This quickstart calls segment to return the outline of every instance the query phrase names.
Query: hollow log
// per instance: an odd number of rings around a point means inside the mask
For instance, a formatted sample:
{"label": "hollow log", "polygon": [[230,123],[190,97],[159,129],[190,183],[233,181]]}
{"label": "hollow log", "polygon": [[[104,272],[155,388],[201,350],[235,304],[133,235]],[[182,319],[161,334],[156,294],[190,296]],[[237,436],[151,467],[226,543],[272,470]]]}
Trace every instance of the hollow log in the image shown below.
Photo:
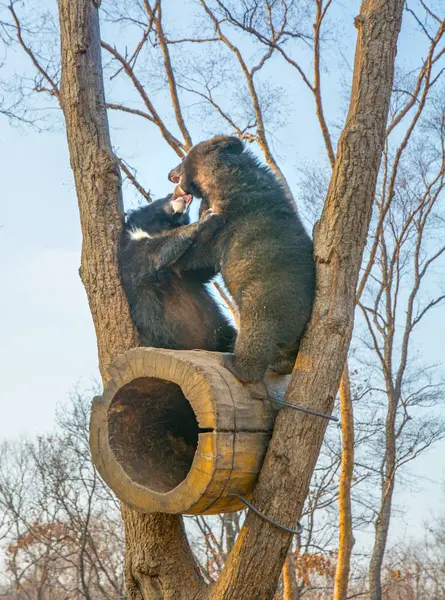
{"label": "hollow log", "polygon": [[102,396],[94,398],[90,426],[90,446],[94,463],[102,477],[120,500],[138,511],[189,514],[211,514],[236,511],[246,507],[235,494],[249,498],[253,491],[272,432],[276,411],[273,400],[283,398],[290,377],[269,373],[261,384],[242,384],[224,367],[220,353],[201,351],[178,351],[141,347],[125,352],[108,367],[111,378]]}

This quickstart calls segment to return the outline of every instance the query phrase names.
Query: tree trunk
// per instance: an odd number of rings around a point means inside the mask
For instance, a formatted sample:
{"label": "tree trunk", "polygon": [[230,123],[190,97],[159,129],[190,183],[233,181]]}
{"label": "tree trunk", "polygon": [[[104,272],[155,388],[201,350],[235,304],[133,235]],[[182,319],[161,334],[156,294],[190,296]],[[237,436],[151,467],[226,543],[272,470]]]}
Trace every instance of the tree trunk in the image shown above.
{"label": "tree trunk", "polygon": [[348,366],[346,362],[340,385],[340,409],[342,429],[342,457],[339,487],[339,541],[333,600],[346,600],[349,580],[351,554],[354,542],[352,526],[351,487],[354,465],[354,426],[353,411]]}
{"label": "tree trunk", "polygon": [[296,574],[294,562],[294,558],[291,552],[289,552],[286,558],[283,568],[283,600],[297,600],[297,587]]}
{"label": "tree trunk", "polygon": [[[287,397],[288,401],[325,412],[332,410],[352,331],[354,312],[354,293],[368,229],[383,144],[393,77],[395,53],[404,0],[363,0],[360,16],[356,20],[358,35],[351,102],[347,121],[339,142],[336,162],[322,217],[315,231],[315,257],[317,265],[317,295],[311,321],[301,347]],[[120,175],[111,148],[103,94],[97,0],[59,0],[62,58],[61,97],[82,222],[83,244],[81,272],[97,334],[100,370],[105,383],[108,378],[106,367],[117,355],[138,343],[119,281],[117,269],[117,249],[122,221],[122,209]],[[157,515],[143,516],[123,506],[127,547],[126,567],[127,583],[132,598],[137,600],[188,599],[203,597],[207,594],[184,534],[181,519],[175,516]],[[326,427],[325,420],[285,409],[280,414],[254,497],[254,503],[268,516],[284,525],[294,527],[302,509]],[[268,600],[273,596],[289,545],[291,536],[250,512],[220,579],[208,592],[214,600]]]}
{"label": "tree trunk", "polygon": [[[104,98],[98,13],[98,4],[92,0],[59,0],[59,8],[62,64],[61,103],[65,118],[71,164],[75,180],[83,238],[81,266],[81,277],[84,284],[96,331],[100,370],[104,384],[108,381],[107,366],[121,353],[139,344],[130,316],[127,302],[118,278],[117,253],[123,217],[120,173],[111,146]],[[122,510],[125,526],[127,548],[126,571],[127,586],[133,598],[192,598],[203,584],[196,564],[185,537],[181,518],[177,516],[157,515],[142,515],[124,506]]]}
{"label": "tree trunk", "polygon": [[389,392],[389,407],[385,426],[386,430],[385,441],[385,463],[383,467],[382,486],[382,494],[380,508],[375,524],[375,538],[369,568],[369,594],[370,600],[382,600],[381,572],[387,541],[391,516],[392,500],[394,491],[395,479],[396,455],[396,441],[395,432],[396,410],[398,403]]}

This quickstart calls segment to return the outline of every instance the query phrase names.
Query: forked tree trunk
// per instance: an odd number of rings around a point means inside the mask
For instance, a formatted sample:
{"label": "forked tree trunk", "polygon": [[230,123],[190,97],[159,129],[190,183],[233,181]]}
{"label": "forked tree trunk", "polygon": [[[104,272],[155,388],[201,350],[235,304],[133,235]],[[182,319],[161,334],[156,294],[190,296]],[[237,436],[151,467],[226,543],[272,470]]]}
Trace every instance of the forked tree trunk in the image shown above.
{"label": "forked tree trunk", "polygon": [[[356,20],[358,36],[351,101],[346,125],[339,141],[337,157],[322,217],[315,230],[315,257],[317,264],[317,295],[312,318],[303,342],[288,392],[288,401],[326,412],[332,409],[351,336],[354,314],[354,294],[369,223],[382,150],[393,76],[397,40],[402,16],[403,0],[363,0],[360,16]],[[122,220],[120,175],[111,149],[104,103],[97,4],[94,0],[59,0],[62,53],[62,105],[65,116],[72,168],[74,172],[83,232],[82,275],[97,333],[100,367],[104,383],[108,377],[106,369],[111,360],[138,342],[117,275],[117,246]],[[210,598],[220,600],[266,600],[273,597],[291,537],[250,512],[218,583],[210,588],[204,587],[184,534],[181,520],[175,516],[142,516],[123,506],[127,547],[127,582],[132,598],[139,600]],[[293,528],[301,512],[326,427],[325,421],[287,409],[280,414],[254,497],[254,502],[268,517]]]}

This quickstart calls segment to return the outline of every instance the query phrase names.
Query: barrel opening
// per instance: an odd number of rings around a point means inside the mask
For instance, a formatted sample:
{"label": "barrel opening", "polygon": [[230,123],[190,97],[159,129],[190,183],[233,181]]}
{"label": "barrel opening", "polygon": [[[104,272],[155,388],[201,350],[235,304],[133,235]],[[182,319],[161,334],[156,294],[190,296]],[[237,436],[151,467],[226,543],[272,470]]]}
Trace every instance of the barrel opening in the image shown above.
{"label": "barrel opening", "polygon": [[109,406],[108,413],[109,444],[116,459],[130,478],[137,483],[158,493],[166,493],[172,490],[186,478],[190,470],[198,444],[199,426],[194,412],[189,402],[178,385],[166,380],[150,377],[142,377],[134,380],[119,389]]}

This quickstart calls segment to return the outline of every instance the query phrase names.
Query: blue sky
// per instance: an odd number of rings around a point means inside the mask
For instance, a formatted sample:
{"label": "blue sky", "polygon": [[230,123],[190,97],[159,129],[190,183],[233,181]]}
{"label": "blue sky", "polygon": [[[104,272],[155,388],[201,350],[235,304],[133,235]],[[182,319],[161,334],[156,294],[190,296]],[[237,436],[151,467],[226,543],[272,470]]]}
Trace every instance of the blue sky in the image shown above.
{"label": "blue sky", "polygon": [[[95,335],[85,293],[77,273],[80,261],[81,234],[74,186],[63,126],[44,133],[13,127],[3,117],[0,132],[0,150],[2,170],[2,194],[0,203],[0,268],[3,292],[0,298],[1,331],[0,342],[2,417],[0,424],[0,439],[24,435],[31,436],[52,429],[56,405],[66,400],[70,390],[79,383],[80,389],[88,388],[92,378],[98,377]],[[325,152],[315,118],[312,98],[289,69],[277,62],[271,65],[271,71],[287,91],[286,100],[292,109],[283,126],[274,131],[273,146],[286,175],[294,187],[298,179],[298,165],[308,161],[325,161]],[[137,168],[143,183],[158,197],[171,189],[165,175],[178,160],[152,126],[133,117],[122,118],[113,113],[110,117],[114,146]],[[413,474],[417,490],[411,497],[406,488],[398,488],[397,501],[406,510],[394,530],[396,536],[407,534],[416,535],[423,518],[439,511],[443,498],[445,442],[417,461]],[[329,73],[325,73],[324,96],[328,121],[338,123],[344,106],[341,82],[345,74],[341,57],[332,47],[328,54]],[[418,338],[418,346],[427,361],[436,362],[442,358],[445,335],[445,309],[440,308],[425,323]],[[352,65],[355,34],[352,17],[358,12],[359,2],[353,2],[351,6],[335,8],[333,27],[341,31],[345,56]],[[403,30],[399,45],[399,62],[417,66],[422,47],[410,26]],[[8,69],[20,71],[29,64],[20,53],[12,52],[8,56]],[[167,16],[180,26],[186,9],[172,0]],[[136,194],[126,185],[125,200],[127,207],[136,204]],[[206,137],[205,124],[194,124],[195,141]],[[160,93],[157,99],[163,109],[163,99]],[[120,92],[117,83],[112,92]]]}

